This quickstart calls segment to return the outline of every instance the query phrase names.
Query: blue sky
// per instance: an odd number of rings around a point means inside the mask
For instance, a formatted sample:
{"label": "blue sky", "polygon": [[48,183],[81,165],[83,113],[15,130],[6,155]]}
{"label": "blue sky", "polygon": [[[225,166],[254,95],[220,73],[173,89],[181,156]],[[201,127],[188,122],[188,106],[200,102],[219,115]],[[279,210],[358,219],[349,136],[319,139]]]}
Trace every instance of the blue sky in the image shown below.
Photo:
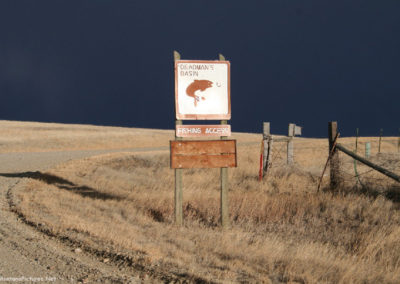
{"label": "blue sky", "polygon": [[270,121],[272,133],[286,133],[289,121],[302,126],[305,137],[326,137],[328,121],[337,120],[342,136],[352,136],[358,126],[361,135],[377,135],[382,127],[385,135],[397,135],[400,127],[399,113],[400,101],[400,1],[326,1],[322,0],[292,1],[279,0],[271,1],[87,1],[30,1],[9,0],[0,2],[0,119],[74,123],[172,129],[174,125],[174,83],[173,50],[179,51],[184,59],[215,60],[221,52],[231,63],[232,131],[262,132],[262,121]]}

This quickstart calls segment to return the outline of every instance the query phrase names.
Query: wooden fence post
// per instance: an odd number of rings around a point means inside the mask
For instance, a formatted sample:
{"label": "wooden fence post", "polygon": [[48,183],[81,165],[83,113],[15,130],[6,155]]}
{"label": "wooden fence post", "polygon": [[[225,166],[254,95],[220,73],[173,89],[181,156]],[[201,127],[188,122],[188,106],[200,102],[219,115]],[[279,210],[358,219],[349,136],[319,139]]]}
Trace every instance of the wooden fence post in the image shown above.
{"label": "wooden fence post", "polygon": [[267,163],[266,161],[267,165],[267,169],[269,169],[272,164],[272,155],[273,143],[273,139],[272,135],[270,135],[268,140],[267,141],[268,148]]}
{"label": "wooden fence post", "polygon": [[400,127],[399,130],[398,142],[397,149],[398,147],[398,152],[400,152]]}
{"label": "wooden fence post", "polygon": [[383,129],[380,129],[379,143],[378,148],[378,154],[382,153],[381,152],[381,142],[383,133]]}
{"label": "wooden fence post", "polygon": [[355,150],[356,155],[357,154],[358,148],[358,144],[359,132],[359,128],[356,128],[356,135]]}
{"label": "wooden fence post", "polygon": [[263,170],[265,174],[268,170],[268,169],[270,162],[271,154],[270,156],[271,148],[271,143],[270,126],[270,122],[264,122],[263,125],[263,142],[264,146],[263,159]]}
{"label": "wooden fence post", "polygon": [[[182,178],[182,169],[175,169],[175,223],[179,226],[183,225],[183,199]],[[181,56],[180,55],[177,51],[174,51],[174,61],[180,60]],[[182,125],[182,120],[176,120],[175,123],[177,125]],[[175,140],[183,140],[183,138],[179,137],[178,138],[175,133]]]}
{"label": "wooden fence post", "polygon": [[[220,169],[221,175],[221,194],[220,198],[221,220],[221,224],[224,230],[230,227],[229,213],[228,192],[229,187],[228,180],[228,167],[224,167]],[[219,54],[219,60],[221,61],[225,61],[225,57],[221,54]],[[222,120],[220,125],[225,125],[228,123],[227,120]],[[221,140],[226,140],[228,137],[225,136],[221,136]]]}
{"label": "wooden fence post", "polygon": [[289,124],[288,133],[287,151],[287,164],[289,165],[293,164],[294,160],[293,145],[293,139],[295,131],[295,124],[291,123]]}
{"label": "wooden fence post", "polygon": [[329,146],[329,153],[332,153],[330,161],[330,185],[333,189],[339,185],[339,158],[337,148],[333,149],[334,147],[334,142],[338,134],[337,127],[337,122],[335,121],[333,122],[329,122],[328,126]]}

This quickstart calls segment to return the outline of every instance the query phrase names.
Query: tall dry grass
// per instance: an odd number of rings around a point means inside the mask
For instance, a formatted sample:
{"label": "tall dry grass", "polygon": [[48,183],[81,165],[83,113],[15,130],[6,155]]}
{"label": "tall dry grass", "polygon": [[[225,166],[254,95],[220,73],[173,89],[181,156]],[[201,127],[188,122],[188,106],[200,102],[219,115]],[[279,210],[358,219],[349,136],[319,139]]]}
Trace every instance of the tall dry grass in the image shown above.
{"label": "tall dry grass", "polygon": [[[330,190],[325,177],[322,192],[316,191],[319,178],[327,156],[327,140],[299,138],[295,142],[296,164],[292,167],[284,166],[277,160],[263,183],[257,181],[260,145],[240,146],[238,150],[238,168],[229,170],[229,199],[232,228],[226,231],[219,228],[219,169],[202,170],[192,169],[184,170],[184,226],[180,228],[173,225],[174,173],[169,167],[169,154],[140,154],[122,153],[105,155],[63,164],[45,173],[39,173],[17,191],[14,197],[17,211],[30,221],[55,234],[78,240],[82,245],[119,255],[124,255],[160,273],[170,273],[191,279],[221,282],[364,283],[398,283],[400,278],[400,215],[398,203],[383,194],[370,195],[356,189],[355,185],[345,185],[337,191]],[[343,164],[352,162],[342,157]]]}

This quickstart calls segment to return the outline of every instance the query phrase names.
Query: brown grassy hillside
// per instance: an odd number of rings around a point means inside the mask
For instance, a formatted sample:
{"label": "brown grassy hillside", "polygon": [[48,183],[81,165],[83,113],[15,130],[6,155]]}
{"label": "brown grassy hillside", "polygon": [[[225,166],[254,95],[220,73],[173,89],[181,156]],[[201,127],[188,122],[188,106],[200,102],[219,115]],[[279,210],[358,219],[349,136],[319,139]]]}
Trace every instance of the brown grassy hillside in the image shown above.
{"label": "brown grassy hillside", "polygon": [[[323,179],[323,191],[317,192],[317,186],[328,152],[326,139],[295,139],[295,166],[284,166],[284,151],[277,146],[274,154],[275,163],[264,181],[260,183],[257,179],[260,147],[259,143],[245,144],[241,142],[260,142],[261,135],[247,134],[235,134],[239,141],[238,154],[238,168],[229,170],[229,197],[232,228],[224,232],[219,226],[219,173],[218,169],[198,170],[184,170],[184,227],[176,227],[173,223],[174,171],[169,169],[169,152],[135,154],[122,152],[68,162],[46,172],[37,173],[14,194],[16,210],[29,221],[47,232],[74,240],[82,246],[111,257],[115,262],[125,259],[126,263],[139,263],[152,273],[172,272],[194,280],[221,282],[363,283],[398,283],[400,276],[400,211],[396,193],[399,188],[397,184],[358,165],[358,169],[362,174],[364,185],[360,185],[354,177],[353,161],[341,155],[343,182],[340,188],[334,190],[328,187],[328,177]],[[144,134],[128,147],[137,147],[155,140],[168,144],[172,132],[141,130]],[[373,159],[385,163],[392,160],[391,169],[400,174],[400,157],[393,142],[386,142],[383,149],[388,157],[374,155]],[[69,130],[76,142],[82,139],[91,145],[84,133],[93,133],[79,125],[77,131],[81,134],[74,136],[74,126]],[[107,136],[101,147],[124,145]],[[340,142],[352,148],[354,139],[344,137]],[[53,150],[54,137],[50,134],[48,148]],[[120,129],[121,133],[140,131]],[[65,137],[62,131],[54,136]],[[361,142],[371,140],[376,138],[363,138]]]}

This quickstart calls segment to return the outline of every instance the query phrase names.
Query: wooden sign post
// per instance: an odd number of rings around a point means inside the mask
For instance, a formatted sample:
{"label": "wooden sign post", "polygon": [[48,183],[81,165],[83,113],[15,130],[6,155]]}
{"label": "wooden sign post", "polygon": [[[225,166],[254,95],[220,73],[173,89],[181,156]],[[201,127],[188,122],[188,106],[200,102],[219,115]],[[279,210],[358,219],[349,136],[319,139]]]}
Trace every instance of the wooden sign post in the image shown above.
{"label": "wooden sign post", "polygon": [[[183,211],[182,202],[183,198],[182,181],[182,169],[175,169],[175,223],[180,226],[183,224]],[[174,61],[180,60],[180,54],[176,51],[174,51]],[[182,125],[182,120],[176,119],[175,123],[176,127]],[[177,141],[182,140],[182,138],[177,136],[175,133],[175,140]]]}
{"label": "wooden sign post", "polygon": [[[221,224],[224,229],[230,226],[229,217],[228,194],[228,167],[236,167],[236,140],[226,140],[231,133],[231,129],[227,122],[231,117],[230,90],[230,64],[220,53],[219,61],[181,60],[179,52],[174,51],[175,71],[175,108],[176,112],[175,141],[170,141],[171,153],[171,166],[175,171],[175,221],[178,226],[183,224],[182,195],[182,168],[221,168]],[[222,118],[221,125],[183,125],[182,120],[217,120]],[[220,137],[220,140],[183,141],[183,137],[210,137],[208,136]]]}

